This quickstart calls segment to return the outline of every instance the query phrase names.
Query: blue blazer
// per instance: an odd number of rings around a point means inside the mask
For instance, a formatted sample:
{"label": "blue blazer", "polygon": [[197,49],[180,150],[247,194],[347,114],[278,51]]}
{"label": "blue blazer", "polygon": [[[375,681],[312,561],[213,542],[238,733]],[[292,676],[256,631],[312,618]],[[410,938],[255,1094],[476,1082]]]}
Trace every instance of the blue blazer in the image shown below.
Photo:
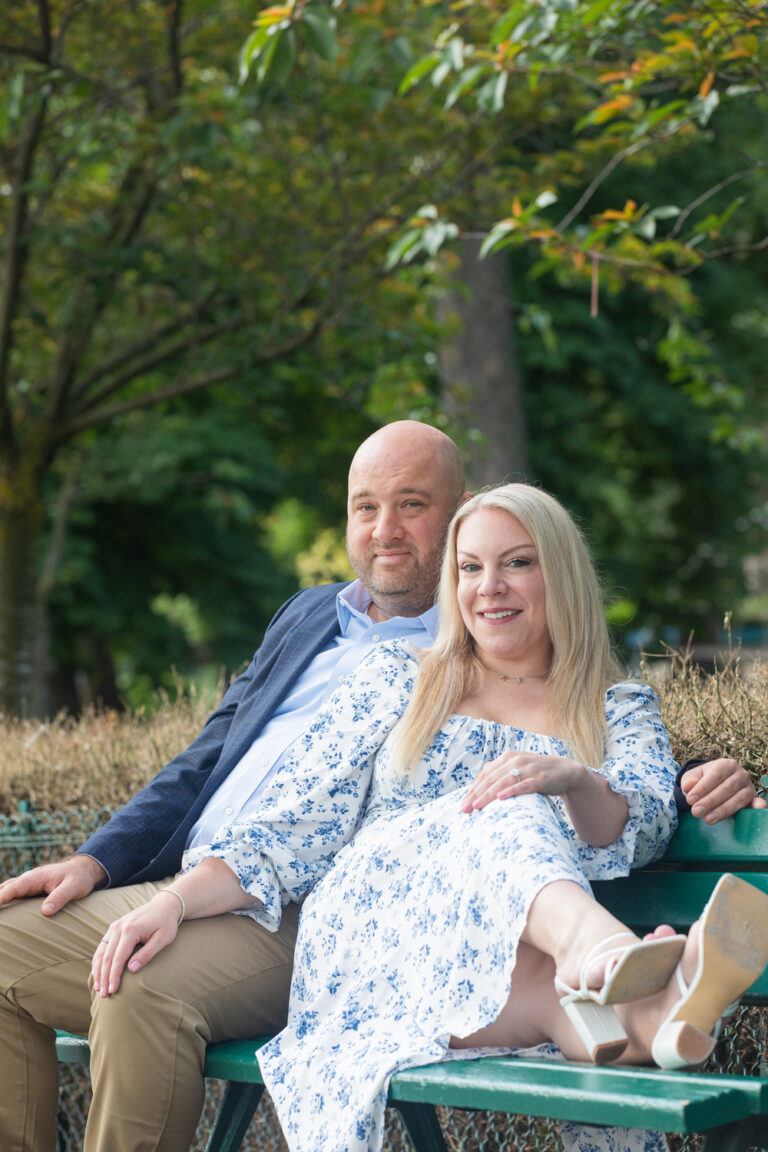
{"label": "blue blazer", "polygon": [[78,850],[96,858],[108,872],[110,886],[162,879],[178,872],[188,835],[211,796],[245,753],[278,704],[317,653],[326,648],[339,630],[335,599],[344,583],[303,590],[285,603],[272,620],[250,665],[232,684],[194,742],[166,766]]}

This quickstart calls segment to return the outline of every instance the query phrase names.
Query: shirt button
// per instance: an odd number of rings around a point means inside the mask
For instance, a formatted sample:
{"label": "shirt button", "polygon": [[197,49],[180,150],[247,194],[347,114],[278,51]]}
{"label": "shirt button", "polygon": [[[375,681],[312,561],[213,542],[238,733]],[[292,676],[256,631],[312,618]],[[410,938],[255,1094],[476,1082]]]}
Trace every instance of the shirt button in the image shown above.
{"label": "shirt button", "polygon": [[372,639],[375,642],[379,642],[381,638],[380,634],[376,633],[377,634],[373,634]]}
{"label": "shirt button", "polygon": [[266,767],[265,768],[269,766],[270,762],[269,758],[265,757],[261,761],[262,767]]}
{"label": "shirt button", "polygon": [[225,814],[229,816],[233,814],[233,807],[229,806],[225,808]]}

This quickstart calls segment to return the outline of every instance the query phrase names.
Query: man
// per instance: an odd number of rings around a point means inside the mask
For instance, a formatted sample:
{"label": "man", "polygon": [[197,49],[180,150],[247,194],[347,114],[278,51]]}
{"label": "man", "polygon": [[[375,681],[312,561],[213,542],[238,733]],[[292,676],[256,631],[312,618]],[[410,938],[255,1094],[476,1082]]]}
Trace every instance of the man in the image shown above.
{"label": "man", "polygon": [[[118,996],[91,997],[88,980],[93,953],[111,921],[150,899],[178,870],[184,848],[210,839],[210,834],[252,801],[333,688],[381,640],[403,635],[420,645],[431,642],[436,626],[433,602],[445,530],[463,492],[463,474],[456,446],[438,430],[409,420],[381,428],[358,449],[350,468],[347,543],[357,582],[302,591],[278,610],[249,669],[234,682],[198,738],[68,860],[34,869],[0,886],[0,905],[18,901],[0,913],[0,1048],[0,1147],[5,1152],[50,1152],[54,1148],[58,1074],[51,1028],[91,1035],[93,1096],[83,1152],[187,1152],[202,1105],[204,1051],[208,1041],[249,1036],[282,1028],[286,1014],[298,909],[287,909],[279,933],[269,934],[247,916],[221,916],[184,922],[179,931],[187,946],[161,953],[146,969],[125,979]],[[746,773],[730,767],[710,791],[711,764],[702,766],[695,785],[711,815],[743,806]]]}

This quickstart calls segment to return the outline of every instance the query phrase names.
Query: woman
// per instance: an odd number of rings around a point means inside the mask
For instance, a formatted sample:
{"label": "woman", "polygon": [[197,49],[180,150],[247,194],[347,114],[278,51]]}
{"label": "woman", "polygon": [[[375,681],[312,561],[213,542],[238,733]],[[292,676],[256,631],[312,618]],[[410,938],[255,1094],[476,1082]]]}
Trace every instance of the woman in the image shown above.
{"label": "woman", "polygon": [[[440,589],[440,634],[422,658],[405,644],[382,645],[333,696],[264,795],[258,821],[226,827],[211,847],[188,854],[183,875],[138,912],[115,922],[94,958],[94,984],[104,995],[112,991],[137,942],[147,941],[127,963],[134,970],[174,937],[177,918],[234,910],[275,926],[285,903],[305,897],[296,957],[289,1024],[260,1054],[260,1063],[292,1150],[379,1149],[388,1078],[399,1067],[477,1054],[478,1048],[555,1044],[567,1058],[686,1064],[706,1058],[720,1014],[753,980],[768,959],[768,898],[731,877],[719,888],[687,941],[663,926],[641,943],[591,897],[588,881],[616,877],[661,855],[674,831],[674,763],[653,692],[622,681],[611,657],[594,570],[576,527],[557,501],[531,486],[512,484],[481,494],[460,508],[449,531]],[[747,916],[760,943],[750,966],[726,953],[737,917]]]}

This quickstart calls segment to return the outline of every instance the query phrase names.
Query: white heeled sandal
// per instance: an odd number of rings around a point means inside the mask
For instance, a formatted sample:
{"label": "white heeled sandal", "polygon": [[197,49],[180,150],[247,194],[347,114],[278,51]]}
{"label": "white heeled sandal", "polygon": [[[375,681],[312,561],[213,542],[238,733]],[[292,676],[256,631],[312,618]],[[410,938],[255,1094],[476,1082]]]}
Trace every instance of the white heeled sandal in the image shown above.
{"label": "white heeled sandal", "polygon": [[[680,959],[685,943],[685,936],[673,936],[645,941],[636,940],[633,933],[626,931],[607,937],[588,952],[581,965],[579,989],[573,989],[555,976],[555,986],[560,996],[560,1003],[594,1064],[603,1064],[617,1059],[627,1046],[627,1036],[613,1005],[630,1002],[654,994],[666,987]],[[589,988],[587,981],[589,973],[601,960],[605,961],[604,979],[601,989]],[[609,946],[614,942],[629,937],[634,943]]]}
{"label": "white heeled sandal", "polygon": [[681,995],[657,1031],[652,1044],[651,1057],[660,1068],[671,1070],[702,1063],[712,1053],[724,1019],[735,1010],[741,997],[768,964],[768,895],[737,877],[727,873],[718,882],[699,920],[699,951],[697,968],[690,985],[686,984],[679,966],[676,971],[677,981]]}

